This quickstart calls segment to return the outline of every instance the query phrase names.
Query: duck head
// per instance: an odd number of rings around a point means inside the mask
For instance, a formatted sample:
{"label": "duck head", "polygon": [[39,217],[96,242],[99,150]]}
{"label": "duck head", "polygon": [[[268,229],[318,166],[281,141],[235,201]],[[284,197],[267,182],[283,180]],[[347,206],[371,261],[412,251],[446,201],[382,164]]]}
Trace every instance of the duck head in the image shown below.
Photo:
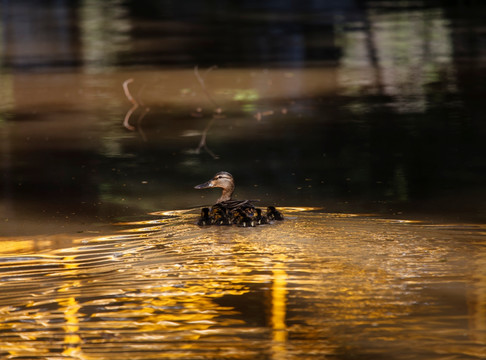
{"label": "duck head", "polygon": [[227,172],[223,171],[215,174],[213,178],[205,183],[195,186],[195,189],[217,188],[221,188],[223,189],[221,197],[216,202],[219,203],[225,201],[230,200],[235,187],[234,180],[231,174]]}

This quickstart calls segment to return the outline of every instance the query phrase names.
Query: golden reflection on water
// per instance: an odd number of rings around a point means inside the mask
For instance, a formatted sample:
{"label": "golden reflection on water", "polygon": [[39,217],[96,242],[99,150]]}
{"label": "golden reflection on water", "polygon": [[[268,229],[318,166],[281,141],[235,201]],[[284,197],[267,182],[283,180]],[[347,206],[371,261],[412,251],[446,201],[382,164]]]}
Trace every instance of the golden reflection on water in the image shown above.
{"label": "golden reflection on water", "polygon": [[286,317],[286,298],[287,292],[286,288],[287,278],[287,273],[285,269],[285,257],[282,255],[279,262],[275,263],[272,273],[273,277],[272,292],[272,312],[271,310],[272,338],[273,342],[272,349],[273,358],[278,359],[282,359],[286,357],[286,351],[284,344],[287,340]]}
{"label": "golden reflection on water", "polygon": [[310,208],[287,208],[285,222],[255,228],[219,227],[200,228],[194,225],[197,211],[155,213],[153,219],[119,224],[121,231],[115,235],[81,239],[75,247],[43,250],[36,253],[16,255],[9,251],[0,257],[0,354],[3,358],[141,359],[155,358],[270,359],[374,357],[428,359],[459,358],[479,359],[485,356],[485,297],[486,292],[484,227],[477,225],[437,225],[346,214],[325,214]]}

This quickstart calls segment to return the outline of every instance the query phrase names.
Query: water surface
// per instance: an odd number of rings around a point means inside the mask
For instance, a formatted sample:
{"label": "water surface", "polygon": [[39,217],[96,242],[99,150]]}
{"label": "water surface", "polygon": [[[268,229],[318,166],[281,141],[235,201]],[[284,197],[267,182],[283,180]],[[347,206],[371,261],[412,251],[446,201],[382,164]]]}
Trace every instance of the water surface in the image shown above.
{"label": "water surface", "polygon": [[286,221],[279,223],[251,228],[225,227],[199,227],[194,224],[197,214],[193,211],[156,213],[148,220],[119,224],[121,230],[114,235],[81,239],[71,247],[33,252],[31,248],[20,248],[4,251],[1,257],[0,305],[2,356],[9,359],[23,358],[124,359],[152,359],[156,358],[211,359],[351,359],[481,359],[486,355],[485,298],[485,226],[462,224],[438,224],[386,219],[380,217],[325,213],[305,208],[285,208]]}
{"label": "water surface", "polygon": [[[0,357],[11,359],[161,359],[478,359],[486,357],[485,277],[486,163],[484,104],[486,86],[484,26],[486,7],[480,2],[432,1],[203,1],[62,0],[45,2],[2,0],[0,18]],[[215,203],[218,193],[192,189],[223,169],[235,175],[237,199],[261,199],[261,204],[283,207],[286,221],[256,228],[200,228],[194,225],[199,206]]]}

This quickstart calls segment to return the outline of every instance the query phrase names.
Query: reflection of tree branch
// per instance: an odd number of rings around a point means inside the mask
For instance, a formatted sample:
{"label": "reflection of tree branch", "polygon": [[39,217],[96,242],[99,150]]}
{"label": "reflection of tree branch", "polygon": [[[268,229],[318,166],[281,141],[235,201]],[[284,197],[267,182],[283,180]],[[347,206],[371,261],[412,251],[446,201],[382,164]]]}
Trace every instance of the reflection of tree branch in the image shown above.
{"label": "reflection of tree branch", "polygon": [[[143,140],[146,142],[147,138],[143,130],[142,131],[141,123],[144,118],[150,110],[148,107],[145,107],[141,100],[139,103],[131,94],[128,88],[128,84],[132,83],[134,78],[130,78],[123,82],[123,86],[124,92],[128,100],[133,104],[131,108],[127,111],[125,116],[123,124],[128,130],[133,131],[136,129],[134,126],[130,125],[129,121],[134,111],[141,106],[143,107],[144,111],[140,115],[137,121],[137,127]],[[145,87],[145,84],[140,88],[138,93],[139,97]]]}
{"label": "reflection of tree branch", "polygon": [[196,153],[200,154],[201,149],[204,148],[208,153],[211,156],[215,159],[219,159],[219,156],[213,153],[208,147],[206,142],[207,134],[213,123],[214,123],[215,117],[213,116],[208,123],[206,127],[203,131],[201,137],[201,139],[199,145],[196,149]]}
{"label": "reflection of tree branch", "polygon": [[[196,77],[200,84],[202,89],[211,103],[217,108],[219,108],[218,104],[217,104],[211,96],[206,87],[204,80],[204,78],[200,76],[197,64],[194,69],[194,72]],[[205,74],[204,72],[204,77],[206,77],[209,72],[217,68],[216,66],[213,66],[206,70]]]}
{"label": "reflection of tree branch", "polygon": [[128,88],[128,84],[132,82],[133,82],[133,78],[130,78],[123,82],[123,86],[124,92],[128,100],[133,104],[126,114],[123,123],[124,127],[131,131],[135,131],[135,127],[129,124],[129,120],[132,114],[139,106],[138,102],[134,99],[130,92]]}
{"label": "reflection of tree branch", "polygon": [[215,159],[218,159],[219,157],[211,151],[207,145],[206,138],[207,140],[207,134],[209,130],[213,124],[216,118],[216,114],[221,114],[222,110],[211,96],[205,85],[204,79],[209,72],[217,68],[215,65],[206,70],[204,74],[204,78],[199,74],[199,70],[197,64],[194,68],[194,72],[197,79],[203,91],[206,95],[208,99],[215,107],[215,112],[203,131],[201,137],[199,145],[196,149],[196,153],[200,153],[201,149],[204,148],[209,155]]}

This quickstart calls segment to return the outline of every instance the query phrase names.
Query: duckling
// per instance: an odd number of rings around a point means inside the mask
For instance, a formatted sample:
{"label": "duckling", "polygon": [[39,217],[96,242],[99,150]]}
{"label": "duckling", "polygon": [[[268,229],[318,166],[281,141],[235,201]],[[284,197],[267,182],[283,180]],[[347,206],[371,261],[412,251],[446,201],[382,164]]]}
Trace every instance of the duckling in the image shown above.
{"label": "duckling", "polygon": [[212,206],[210,211],[212,215],[213,214],[220,213],[221,215],[228,216],[227,208],[221,204],[219,203],[217,203]]}
{"label": "duckling", "polygon": [[207,207],[201,209],[201,216],[198,221],[197,224],[197,225],[202,226],[210,225],[211,223],[211,219],[209,213],[209,208],[205,208]]}
{"label": "duckling", "polygon": [[247,216],[244,210],[237,208],[239,209],[234,209],[232,212],[232,222],[238,226],[245,227],[254,227],[256,224],[253,218]]}
{"label": "duckling", "polygon": [[280,221],[283,220],[283,215],[273,206],[268,206],[266,215],[269,221],[270,220],[276,220]]}
{"label": "duckling", "polygon": [[243,206],[239,208],[241,208],[247,217],[253,218],[255,216],[255,212],[257,208],[253,206],[249,207],[250,206]]}
{"label": "duckling", "polygon": [[224,209],[219,208],[214,206],[211,210],[211,215],[212,221],[211,223],[215,225],[228,225],[231,223],[230,222],[224,210]]}
{"label": "duckling", "polygon": [[268,220],[266,216],[264,215],[262,215],[262,210],[259,208],[255,208],[256,215],[255,216],[255,221],[258,225],[267,224],[268,222]]}

